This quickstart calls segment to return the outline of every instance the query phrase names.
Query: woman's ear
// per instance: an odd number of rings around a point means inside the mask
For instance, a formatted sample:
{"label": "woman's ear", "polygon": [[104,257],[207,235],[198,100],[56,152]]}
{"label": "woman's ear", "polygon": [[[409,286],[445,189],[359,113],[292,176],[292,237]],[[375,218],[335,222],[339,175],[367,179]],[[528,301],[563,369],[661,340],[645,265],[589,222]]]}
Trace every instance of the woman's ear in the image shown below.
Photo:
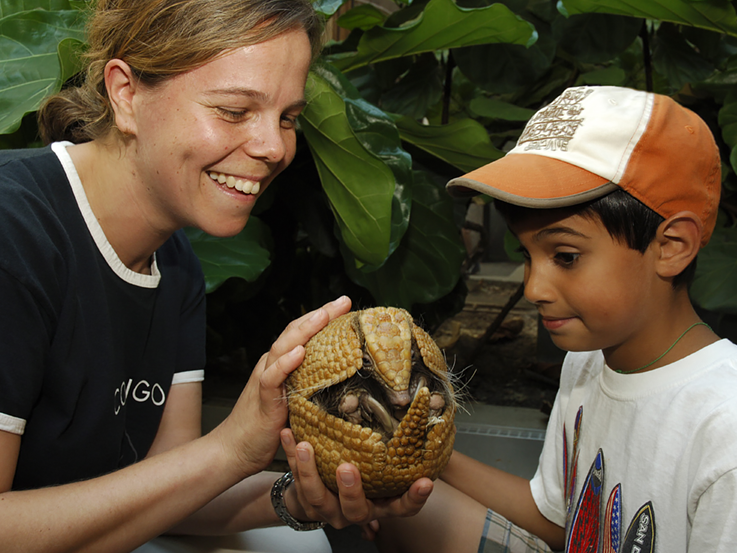
{"label": "woman's ear", "polygon": [[133,101],[137,88],[137,81],[129,65],[124,61],[117,59],[112,59],[106,64],[104,72],[105,83],[108,95],[115,117],[115,124],[119,131],[125,135],[135,135],[137,130],[133,105]]}
{"label": "woman's ear", "polygon": [[682,211],[670,217],[661,223],[656,234],[655,244],[658,249],[657,272],[662,278],[671,278],[681,273],[693,260],[699,252],[703,229],[703,225],[700,219],[695,213],[688,211]]}

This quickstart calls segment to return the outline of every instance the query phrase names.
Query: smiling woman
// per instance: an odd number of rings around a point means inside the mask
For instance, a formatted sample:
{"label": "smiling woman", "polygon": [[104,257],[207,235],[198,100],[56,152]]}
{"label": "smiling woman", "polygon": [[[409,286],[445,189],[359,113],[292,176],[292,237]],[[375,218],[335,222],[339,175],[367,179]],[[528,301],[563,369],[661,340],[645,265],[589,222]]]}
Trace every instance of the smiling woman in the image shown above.
{"label": "smiling woman", "polygon": [[[420,482],[396,502],[378,505],[366,500],[360,487],[345,485],[334,495],[322,486],[309,450],[305,460],[296,461],[297,446],[286,426],[285,377],[302,362],[305,342],[332,319],[348,311],[351,303],[344,297],[290,324],[261,359],[230,416],[210,434],[200,438],[201,381],[204,377],[205,286],[199,263],[181,229],[187,224],[221,237],[241,231],[261,193],[295,156],[295,121],[305,104],[304,89],[310,65],[320,47],[321,23],[308,0],[100,0],[90,20],[85,81],[47,100],[39,113],[40,126],[47,148],[0,153],[0,304],[0,537],[4,551],[130,551],[161,533],[228,533],[284,523],[302,529],[328,523],[339,527],[384,516],[411,514],[421,508],[431,483]],[[280,437],[295,471],[294,481],[263,472],[278,448]],[[341,477],[356,478],[357,468],[339,467]],[[271,508],[272,497],[279,498],[278,510]]]}

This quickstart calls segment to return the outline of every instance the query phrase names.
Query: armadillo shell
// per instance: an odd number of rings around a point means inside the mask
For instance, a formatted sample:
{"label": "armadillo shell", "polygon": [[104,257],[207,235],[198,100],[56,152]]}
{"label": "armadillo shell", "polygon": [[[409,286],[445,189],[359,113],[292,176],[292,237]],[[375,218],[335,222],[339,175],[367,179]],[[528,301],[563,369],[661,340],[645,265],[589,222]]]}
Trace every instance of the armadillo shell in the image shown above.
{"label": "armadillo shell", "polygon": [[[436,479],[448,463],[453,448],[455,429],[453,422],[456,408],[448,378],[445,361],[438,347],[427,333],[415,325],[407,312],[392,308],[374,308],[365,311],[349,313],[336,319],[307,343],[305,361],[287,380],[291,428],[297,441],[308,441],[314,447],[318,472],[328,488],[337,493],[336,470],[341,463],[350,462],[360,469],[365,495],[370,498],[390,497],[402,494],[420,477]],[[407,412],[390,438],[374,430],[332,415],[310,399],[316,392],[350,378],[363,366],[364,352],[371,352],[372,358],[386,358],[379,350],[394,350],[387,357],[403,360],[399,365],[381,368],[381,362],[376,362],[376,371],[381,372],[387,388],[400,391],[408,387],[411,370],[411,348],[413,344],[419,350],[426,368],[438,377],[451,392],[441,416],[430,417],[430,391],[425,387],[417,391]],[[380,338],[388,334],[394,336],[393,341]]]}

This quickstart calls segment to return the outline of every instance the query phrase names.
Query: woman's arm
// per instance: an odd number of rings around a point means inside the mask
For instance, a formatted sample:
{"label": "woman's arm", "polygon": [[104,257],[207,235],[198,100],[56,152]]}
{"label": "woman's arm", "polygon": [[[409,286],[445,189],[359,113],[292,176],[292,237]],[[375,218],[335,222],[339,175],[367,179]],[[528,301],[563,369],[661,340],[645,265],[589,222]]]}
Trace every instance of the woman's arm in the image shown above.
{"label": "woman's arm", "polygon": [[[0,431],[0,481],[4,486],[0,491],[0,539],[4,551],[21,553],[68,551],[129,551],[165,531],[245,478],[263,470],[273,458],[279,443],[279,432],[286,424],[287,412],[283,384],[288,374],[298,366],[304,355],[303,344],[329,321],[350,308],[350,301],[338,300],[291,323],[257,365],[230,416],[207,436],[167,449],[180,439],[157,435],[155,446],[158,453],[124,469],[90,480],[36,490],[10,491],[22,437]],[[180,397],[182,404],[191,403],[194,388],[186,387]],[[175,408],[166,415],[175,415]]]}
{"label": "woman's arm", "polygon": [[156,436],[146,456],[151,457],[201,437],[202,384],[198,382],[188,382],[173,385],[170,389]]}
{"label": "woman's arm", "polygon": [[[7,491],[7,486],[0,495],[0,537],[4,551],[22,553],[68,551],[129,551],[149,540],[215,497],[245,476],[238,456],[223,447],[223,441],[214,434],[160,454],[108,475],[80,482],[28,491]],[[4,482],[12,481],[12,475],[6,468],[14,465],[21,437],[0,431],[0,465],[4,470],[0,478]],[[15,448],[15,460],[11,452]]]}

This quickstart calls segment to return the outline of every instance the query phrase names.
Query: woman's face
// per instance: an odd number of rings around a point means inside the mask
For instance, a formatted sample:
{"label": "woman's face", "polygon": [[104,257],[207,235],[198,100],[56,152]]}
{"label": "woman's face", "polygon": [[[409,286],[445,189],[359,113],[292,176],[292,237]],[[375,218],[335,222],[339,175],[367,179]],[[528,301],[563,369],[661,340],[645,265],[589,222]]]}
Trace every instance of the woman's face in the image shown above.
{"label": "woman's face", "polygon": [[296,121],[304,105],[304,90],[311,59],[310,43],[305,31],[293,30],[259,44],[239,48],[196,69],[149,88],[138,88],[133,97],[135,151],[132,157],[137,181],[143,184],[147,222],[158,231],[169,232],[185,226],[195,226],[214,236],[229,236],[238,233],[244,226],[257,199],[269,184],[294,158],[296,145]]}

